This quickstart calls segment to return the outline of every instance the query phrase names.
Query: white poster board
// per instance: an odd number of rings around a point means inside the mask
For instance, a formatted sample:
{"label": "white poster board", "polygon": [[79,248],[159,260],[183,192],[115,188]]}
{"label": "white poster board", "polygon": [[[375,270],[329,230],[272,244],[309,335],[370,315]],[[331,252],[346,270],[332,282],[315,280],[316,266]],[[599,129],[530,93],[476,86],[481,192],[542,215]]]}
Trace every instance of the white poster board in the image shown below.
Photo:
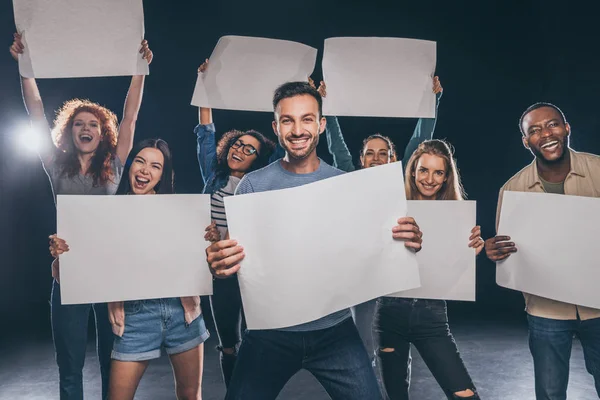
{"label": "white poster board", "polygon": [[223,36],[218,42],[209,60],[209,65],[206,73],[199,73],[192,100],[194,106],[221,109],[273,112],[272,102],[274,91],[282,84],[291,81],[307,81],[315,66],[317,50],[300,43],[282,40],[252,37],[234,36]]}
{"label": "white poster board", "polygon": [[205,229],[210,223],[210,195],[173,195],[103,196],[57,195],[57,235],[66,241],[70,250],[60,256],[60,281],[62,304],[78,304],[202,295],[212,294],[212,277],[206,261],[205,249],[209,244],[204,239]]}
{"label": "white poster board", "polygon": [[61,78],[115,76],[147,75],[149,70],[147,62],[139,52],[144,35],[144,21],[142,0],[13,0],[16,27],[22,38],[25,48],[24,53],[19,56],[19,68],[21,76],[40,78]]}
{"label": "white poster board", "polygon": [[598,288],[600,280],[600,263],[597,250],[600,236],[600,198],[596,198],[540,193],[504,191],[503,196],[498,235],[509,235],[517,248],[517,252],[512,254],[506,259],[497,263],[496,280],[498,285],[531,294],[568,303],[600,309],[600,298]]}
{"label": "white poster board", "polygon": [[414,218],[423,233],[423,248],[417,254],[421,283],[421,287],[393,294],[389,297],[449,300],[476,301],[476,257],[474,249],[468,247],[471,230],[476,224],[476,201],[428,201],[408,201],[408,215]]}
{"label": "white poster board", "polygon": [[238,274],[247,325],[249,329],[273,329],[287,327],[313,321],[332,313],[380,296],[419,286],[419,274],[414,252],[406,248],[403,242],[392,239],[392,230],[399,218],[406,215],[405,189],[403,183],[402,166],[400,162],[372,168],[365,169],[294,188],[226,197],[225,202],[230,236],[243,246],[246,255]]}
{"label": "white poster board", "polygon": [[324,114],[338,116],[402,117],[435,118],[435,95],[433,91],[433,79],[436,62],[436,42],[421,40],[397,38],[362,37],[340,37],[326,39],[322,64],[324,80],[327,86],[327,96],[324,100]]}

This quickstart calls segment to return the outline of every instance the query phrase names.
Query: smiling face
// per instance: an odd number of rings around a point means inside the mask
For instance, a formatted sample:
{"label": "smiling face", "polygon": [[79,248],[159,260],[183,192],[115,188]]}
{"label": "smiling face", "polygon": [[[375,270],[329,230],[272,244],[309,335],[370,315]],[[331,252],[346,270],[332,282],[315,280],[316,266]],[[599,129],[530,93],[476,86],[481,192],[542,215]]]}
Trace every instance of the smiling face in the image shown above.
{"label": "smiling face", "polygon": [[276,119],[273,123],[273,128],[278,138],[281,145],[286,151],[288,156],[293,159],[302,160],[308,157],[315,152],[319,141],[320,134],[324,131],[326,122],[324,117],[320,117],[318,102],[314,97],[308,94],[303,94],[282,99],[278,104],[275,111],[275,117]]}
{"label": "smiling face", "polygon": [[164,165],[164,157],[162,152],[156,148],[146,147],[139,152],[133,159],[129,172],[129,179],[131,190],[135,195],[153,194],[156,186],[162,178]]}
{"label": "smiling face", "polygon": [[72,128],[72,137],[74,146],[79,153],[86,154],[94,153],[97,149],[102,138],[101,131],[101,125],[99,119],[92,113],[85,111],[81,111],[74,116]]}
{"label": "smiling face", "polygon": [[568,137],[570,133],[570,128],[569,124],[564,122],[560,113],[552,107],[541,107],[530,112],[523,118],[522,129],[524,133],[523,140],[524,146],[530,150],[535,157],[547,163],[555,163],[560,161],[564,158],[568,148]]}
{"label": "smiling face", "polygon": [[440,190],[447,179],[447,168],[443,158],[435,155],[425,153],[421,155],[418,161],[413,175],[417,189],[420,195],[420,200],[434,200],[437,194]]}
{"label": "smiling face", "polygon": [[391,151],[386,141],[380,138],[375,138],[368,141],[365,146],[361,155],[360,160],[362,167],[365,168],[372,167],[389,163],[392,161],[391,156]]}
{"label": "smiling face", "polygon": [[261,150],[261,144],[254,136],[248,135],[243,135],[237,139],[229,149],[227,157],[227,163],[232,172],[238,172],[245,173],[251,168],[252,164],[258,157],[258,155]]}

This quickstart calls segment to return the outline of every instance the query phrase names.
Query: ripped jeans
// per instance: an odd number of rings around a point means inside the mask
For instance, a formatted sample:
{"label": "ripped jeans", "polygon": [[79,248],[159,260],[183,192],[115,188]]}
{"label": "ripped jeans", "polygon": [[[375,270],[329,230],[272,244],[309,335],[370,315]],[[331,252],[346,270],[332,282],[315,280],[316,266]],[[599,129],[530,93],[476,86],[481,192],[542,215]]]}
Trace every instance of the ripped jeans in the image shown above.
{"label": "ripped jeans", "polygon": [[[373,326],[373,337],[378,346],[377,355],[377,363],[387,395],[392,400],[408,400],[411,371],[410,344],[414,345],[444,392],[448,399],[479,399],[472,381],[460,356],[457,346],[449,329],[446,304],[444,300],[429,300],[382,297],[377,302]],[[469,389],[476,394],[470,397],[459,397],[454,394]],[[394,349],[384,353],[383,349]]]}

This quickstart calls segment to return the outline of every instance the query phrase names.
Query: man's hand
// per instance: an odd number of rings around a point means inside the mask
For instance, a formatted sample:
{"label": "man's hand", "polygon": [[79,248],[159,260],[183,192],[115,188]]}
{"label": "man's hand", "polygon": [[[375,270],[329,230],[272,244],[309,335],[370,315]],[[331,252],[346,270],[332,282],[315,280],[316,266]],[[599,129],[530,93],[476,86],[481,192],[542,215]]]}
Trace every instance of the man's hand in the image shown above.
{"label": "man's hand", "polygon": [[513,253],[518,252],[514,242],[508,242],[512,239],[508,236],[496,236],[486,240],[485,245],[486,255],[490,260],[495,262],[503,260],[509,257]]}
{"label": "man's hand", "polygon": [[398,225],[394,226],[392,230],[394,239],[403,240],[406,247],[413,249],[417,252],[421,250],[422,244],[422,238],[423,234],[415,221],[412,217],[403,217],[397,220]]}
{"label": "man's hand", "polygon": [[210,245],[206,250],[207,260],[211,273],[217,278],[227,278],[237,273],[240,268],[240,262],[244,259],[245,255],[243,251],[243,247],[239,246],[235,240],[222,240]]}

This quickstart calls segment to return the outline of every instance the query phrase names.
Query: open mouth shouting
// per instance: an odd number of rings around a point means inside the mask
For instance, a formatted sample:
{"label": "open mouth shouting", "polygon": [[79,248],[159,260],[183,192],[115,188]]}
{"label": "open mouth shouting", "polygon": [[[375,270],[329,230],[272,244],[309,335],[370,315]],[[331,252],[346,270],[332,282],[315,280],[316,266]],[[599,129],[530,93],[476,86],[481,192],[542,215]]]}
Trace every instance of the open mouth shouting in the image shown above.
{"label": "open mouth shouting", "polygon": [[85,133],[79,135],[79,141],[84,144],[86,144],[91,143],[93,139],[92,135]]}
{"label": "open mouth shouting", "polygon": [[134,188],[137,189],[141,191],[145,190],[150,181],[149,179],[139,175],[136,175],[134,181]]}

